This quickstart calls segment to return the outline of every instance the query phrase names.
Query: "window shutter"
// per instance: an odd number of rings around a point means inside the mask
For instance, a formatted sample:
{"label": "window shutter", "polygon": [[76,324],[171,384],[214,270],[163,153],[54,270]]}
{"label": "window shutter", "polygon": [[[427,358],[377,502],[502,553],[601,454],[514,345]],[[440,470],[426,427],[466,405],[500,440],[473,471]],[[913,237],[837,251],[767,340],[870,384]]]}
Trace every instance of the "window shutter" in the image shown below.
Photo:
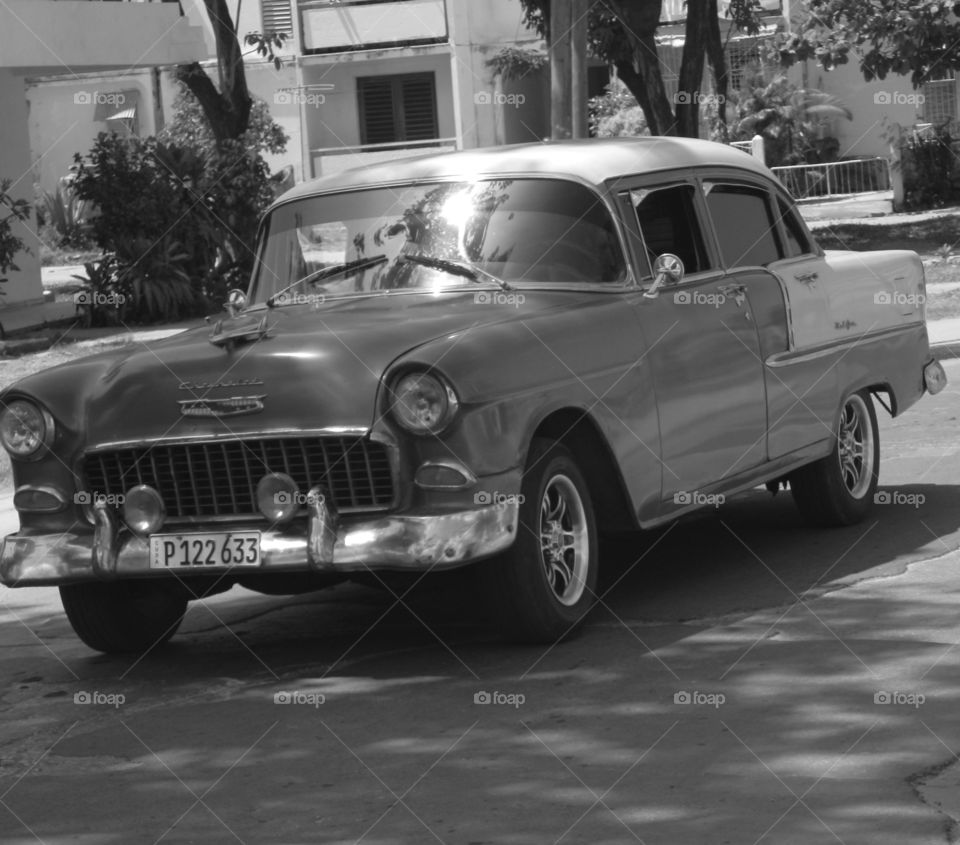
{"label": "window shutter", "polygon": [[361,144],[372,145],[396,142],[430,140],[438,137],[438,127],[434,76],[431,72],[385,77],[366,77],[357,79],[360,117]]}
{"label": "window shutter", "polygon": [[420,74],[402,79],[400,85],[405,135],[404,140],[425,140],[437,137],[437,127],[433,74]]}
{"label": "window shutter", "polygon": [[393,87],[389,78],[360,78],[359,85],[361,120],[361,144],[389,143],[400,140],[394,114]]}
{"label": "window shutter", "polygon": [[261,13],[263,33],[285,32],[293,36],[293,20],[291,0],[261,0]]}

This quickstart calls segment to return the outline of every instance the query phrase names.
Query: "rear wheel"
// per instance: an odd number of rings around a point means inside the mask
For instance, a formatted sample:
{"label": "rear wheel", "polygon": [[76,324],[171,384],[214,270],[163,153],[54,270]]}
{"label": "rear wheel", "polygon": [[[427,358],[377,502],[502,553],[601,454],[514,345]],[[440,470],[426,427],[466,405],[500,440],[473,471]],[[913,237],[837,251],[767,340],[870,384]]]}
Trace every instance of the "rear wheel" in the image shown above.
{"label": "rear wheel", "polygon": [[830,455],[795,472],[790,478],[792,494],[804,518],[812,524],[822,526],[839,526],[855,524],[864,518],[872,505],[879,474],[879,439],[877,419],[871,396],[866,390],[849,395],[843,404],[838,422],[836,442]]}
{"label": "rear wheel", "polygon": [[594,603],[598,566],[598,543],[594,516],[587,485],[570,451],[554,441],[536,439],[532,444],[521,488],[518,534],[513,546],[496,561],[489,564],[494,606],[504,631],[516,641],[539,643],[557,641],[576,629]]}
{"label": "rear wheel", "polygon": [[113,583],[84,583],[61,586],[60,591],[62,603],[73,629],[83,642],[93,649],[107,653],[142,653],[169,640],[180,626],[187,607],[186,592],[178,585],[163,584],[155,581],[121,581]]}

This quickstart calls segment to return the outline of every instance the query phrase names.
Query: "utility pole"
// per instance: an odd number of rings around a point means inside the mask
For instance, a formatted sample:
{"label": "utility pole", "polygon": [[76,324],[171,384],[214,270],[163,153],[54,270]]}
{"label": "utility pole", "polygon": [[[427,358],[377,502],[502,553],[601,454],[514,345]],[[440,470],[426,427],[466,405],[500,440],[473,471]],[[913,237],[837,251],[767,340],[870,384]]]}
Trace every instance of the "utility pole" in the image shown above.
{"label": "utility pole", "polygon": [[588,134],[587,101],[588,93],[587,36],[587,19],[590,0],[572,0],[571,58],[572,102],[572,138],[586,138]]}
{"label": "utility pole", "polygon": [[571,53],[572,0],[550,0],[549,50],[549,58],[551,81],[551,138],[555,140],[570,139],[573,134],[571,107],[572,100]]}

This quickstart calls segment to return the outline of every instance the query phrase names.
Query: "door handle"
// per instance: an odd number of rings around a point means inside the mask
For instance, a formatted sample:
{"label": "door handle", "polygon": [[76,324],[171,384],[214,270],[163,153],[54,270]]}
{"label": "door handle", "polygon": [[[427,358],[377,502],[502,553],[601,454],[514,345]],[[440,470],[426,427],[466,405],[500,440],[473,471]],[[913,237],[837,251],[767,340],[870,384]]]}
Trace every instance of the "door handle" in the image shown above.
{"label": "door handle", "polygon": [[737,297],[742,296],[746,293],[746,289],[745,285],[738,283],[729,283],[718,287],[718,291],[725,296],[730,297]]}
{"label": "door handle", "polygon": [[818,278],[818,272],[806,272],[804,273],[799,273],[794,276],[795,280],[799,281],[803,283],[811,283],[815,282]]}

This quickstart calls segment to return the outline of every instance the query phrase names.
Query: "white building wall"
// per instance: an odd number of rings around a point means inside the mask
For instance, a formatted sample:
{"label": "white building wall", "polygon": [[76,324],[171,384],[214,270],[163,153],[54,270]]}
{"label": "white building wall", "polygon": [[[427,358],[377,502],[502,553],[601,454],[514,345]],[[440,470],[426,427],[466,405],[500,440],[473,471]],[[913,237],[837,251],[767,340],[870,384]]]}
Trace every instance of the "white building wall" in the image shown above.
{"label": "white building wall", "polygon": [[[23,80],[9,70],[0,68],[0,114],[4,115],[0,123],[0,178],[12,180],[13,184],[9,192],[14,199],[21,198],[33,201],[29,136],[27,128],[27,102]],[[35,233],[35,218],[29,226],[16,222],[12,224],[13,233],[24,241],[30,251],[18,253],[15,260],[20,271],[11,270],[6,274],[7,282],[1,287],[0,308],[42,299],[42,289],[40,281],[39,246]]]}

